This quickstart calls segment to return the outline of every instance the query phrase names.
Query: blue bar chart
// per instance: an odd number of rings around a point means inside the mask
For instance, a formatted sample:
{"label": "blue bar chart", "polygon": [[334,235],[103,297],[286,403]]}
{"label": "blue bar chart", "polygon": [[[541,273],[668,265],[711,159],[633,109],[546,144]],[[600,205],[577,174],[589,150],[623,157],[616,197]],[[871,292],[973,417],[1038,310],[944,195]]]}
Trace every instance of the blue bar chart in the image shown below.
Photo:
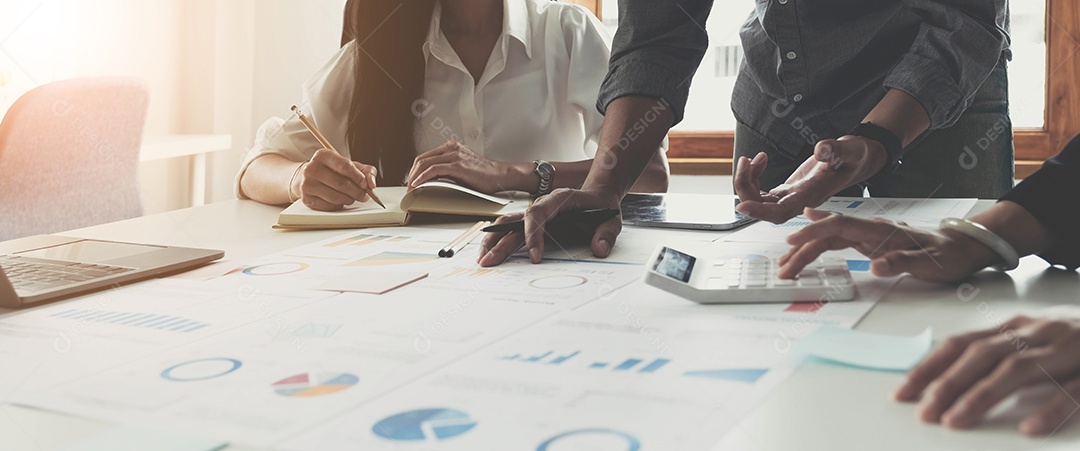
{"label": "blue bar chart", "polygon": [[[630,357],[620,360],[587,362],[583,359],[578,359],[585,363],[584,368],[594,370],[606,370],[618,372],[655,373],[670,363],[672,359],[662,358],[657,358],[645,363],[646,359],[635,357]],[[552,350],[534,354],[528,354],[518,353],[497,358],[500,360],[558,366],[570,361],[583,353],[579,350],[566,353],[557,352]]]}
{"label": "blue bar chart", "polygon": [[69,309],[64,311],[50,315],[49,317],[61,318],[76,321],[91,323],[112,324],[122,326],[143,328],[180,333],[189,333],[211,326],[201,322],[185,318],[167,315],[131,312],[114,312],[97,310],[75,309]]}

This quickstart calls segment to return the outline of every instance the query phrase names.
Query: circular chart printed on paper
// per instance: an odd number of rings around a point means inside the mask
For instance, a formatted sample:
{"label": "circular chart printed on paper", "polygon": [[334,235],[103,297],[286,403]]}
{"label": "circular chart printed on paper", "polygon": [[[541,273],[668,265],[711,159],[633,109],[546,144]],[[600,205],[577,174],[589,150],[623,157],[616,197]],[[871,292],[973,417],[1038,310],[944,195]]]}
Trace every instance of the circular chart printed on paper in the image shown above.
{"label": "circular chart printed on paper", "polygon": [[229,374],[238,369],[242,366],[242,361],[231,358],[206,358],[184,362],[168,367],[160,373],[161,377],[168,380],[180,382],[197,381],[211,379]]}
{"label": "circular chart printed on paper", "polygon": [[357,376],[347,373],[303,373],[279,380],[273,384],[273,388],[279,395],[291,397],[308,397],[324,395],[340,392],[355,385],[360,381]]}
{"label": "circular chart printed on paper", "polygon": [[539,289],[566,289],[573,288],[584,285],[588,282],[587,278],[581,276],[565,275],[559,275],[557,276],[551,276],[535,279],[529,282],[529,286]]}
{"label": "circular chart printed on paper", "polygon": [[476,426],[477,422],[473,420],[464,412],[451,409],[437,408],[408,411],[387,417],[375,424],[372,428],[372,432],[378,436],[387,439],[397,441],[425,441],[432,442],[446,440],[464,434]]}

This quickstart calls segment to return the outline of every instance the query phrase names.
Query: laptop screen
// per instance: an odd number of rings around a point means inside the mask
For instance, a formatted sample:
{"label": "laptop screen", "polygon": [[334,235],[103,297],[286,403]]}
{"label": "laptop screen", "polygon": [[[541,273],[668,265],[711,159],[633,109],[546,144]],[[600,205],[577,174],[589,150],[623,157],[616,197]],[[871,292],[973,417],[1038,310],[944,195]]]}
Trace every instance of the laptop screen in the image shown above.
{"label": "laptop screen", "polygon": [[16,254],[22,256],[74,262],[97,263],[103,263],[119,259],[148,253],[160,250],[165,248],[156,246],[88,240],[65,244],[23,252]]}

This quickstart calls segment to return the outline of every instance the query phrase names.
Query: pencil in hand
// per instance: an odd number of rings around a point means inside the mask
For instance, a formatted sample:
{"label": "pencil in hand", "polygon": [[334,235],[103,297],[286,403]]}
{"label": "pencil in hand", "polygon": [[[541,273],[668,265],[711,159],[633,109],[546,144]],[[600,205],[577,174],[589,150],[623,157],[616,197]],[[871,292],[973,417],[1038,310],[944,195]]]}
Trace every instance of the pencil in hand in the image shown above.
{"label": "pencil in hand", "polygon": [[[291,110],[297,115],[299,119],[324,148],[337,152],[337,151],[333,146],[317,128],[313,122],[302,113],[297,105],[292,105]],[[364,190],[370,196],[373,201],[386,210],[386,206],[370,187],[365,187]]]}

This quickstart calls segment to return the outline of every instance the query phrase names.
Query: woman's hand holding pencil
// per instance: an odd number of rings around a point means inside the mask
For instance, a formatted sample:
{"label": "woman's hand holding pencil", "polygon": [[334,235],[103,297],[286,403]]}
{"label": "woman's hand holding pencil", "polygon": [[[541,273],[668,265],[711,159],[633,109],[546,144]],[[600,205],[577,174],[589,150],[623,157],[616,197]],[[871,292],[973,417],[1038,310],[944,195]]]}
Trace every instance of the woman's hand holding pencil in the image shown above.
{"label": "woman's hand holding pencil", "polygon": [[375,178],[377,171],[375,167],[351,161],[333,150],[324,148],[317,151],[310,161],[303,164],[294,181],[296,191],[306,206],[315,210],[330,211],[338,210],[357,201],[366,203],[371,197],[370,190],[376,186]]}
{"label": "woman's hand holding pencil", "polygon": [[317,151],[310,161],[300,164],[289,186],[290,193],[296,192],[305,205],[315,210],[334,211],[356,202],[365,202],[371,199],[384,208],[385,206],[375,193],[377,169],[373,166],[352,161],[342,156],[322,134],[311,120],[301,113],[298,107],[294,105],[292,109],[299,119],[324,148]]}

